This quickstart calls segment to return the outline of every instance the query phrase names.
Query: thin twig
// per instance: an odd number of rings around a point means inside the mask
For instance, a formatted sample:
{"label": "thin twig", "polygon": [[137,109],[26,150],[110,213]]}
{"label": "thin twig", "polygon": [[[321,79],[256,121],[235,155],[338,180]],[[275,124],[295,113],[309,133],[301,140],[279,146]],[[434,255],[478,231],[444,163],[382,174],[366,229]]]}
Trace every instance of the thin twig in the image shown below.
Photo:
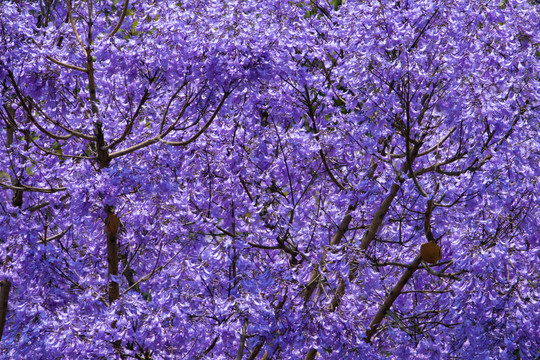
{"label": "thin twig", "polygon": [[[85,56],[86,57],[88,57],[88,55],[85,47],[77,31],[75,24],[75,22],[72,15],[71,0],[67,0],[67,10],[69,19],[74,33],[78,42],[82,49]],[[88,16],[92,16],[91,14]]]}
{"label": "thin twig", "polygon": [[185,146],[196,140],[199,136],[203,134],[206,129],[210,126],[220,110],[228,96],[229,96],[231,92],[225,92],[220,102],[209,119],[203,127],[194,135],[190,138],[184,141],[178,141],[180,142],[162,140],[161,137],[159,140],[163,143],[173,146]]}
{"label": "thin twig", "polygon": [[123,22],[127,12],[129,1],[130,0],[125,0],[121,15],[116,25],[106,37],[105,40],[106,40],[113,36],[117,33],[121,26]]}
{"label": "thin twig", "polygon": [[0,186],[6,188],[14,190],[18,190],[35,192],[46,193],[54,193],[62,191],[64,191],[68,188],[63,187],[57,188],[50,188],[48,189],[44,188],[40,188],[29,186],[23,184],[19,184],[19,186],[15,186],[1,182],[0,181]]}
{"label": "thin twig", "polygon": [[49,55],[46,55],[46,58],[50,61],[56,64],[66,68],[86,73],[89,71],[85,68],[84,68],[66,63],[55,59]]}
{"label": "thin twig", "polygon": [[156,263],[153,270],[148,274],[141,278],[132,285],[125,290],[122,295],[126,294],[128,292],[142,282],[146,281],[152,278],[153,276],[164,268],[178,256],[184,249],[189,243],[189,240],[188,242],[182,246],[182,247],[179,251],[168,260],[165,264],[158,266],[157,265],[157,261]]}
{"label": "thin twig", "polygon": [[[448,273],[448,274],[441,271],[436,271],[431,268],[423,259],[421,262],[424,268],[432,275],[444,278],[449,278],[455,280],[459,280],[458,276],[466,272],[464,271],[460,271],[453,273]],[[446,268],[449,266],[445,267]]]}

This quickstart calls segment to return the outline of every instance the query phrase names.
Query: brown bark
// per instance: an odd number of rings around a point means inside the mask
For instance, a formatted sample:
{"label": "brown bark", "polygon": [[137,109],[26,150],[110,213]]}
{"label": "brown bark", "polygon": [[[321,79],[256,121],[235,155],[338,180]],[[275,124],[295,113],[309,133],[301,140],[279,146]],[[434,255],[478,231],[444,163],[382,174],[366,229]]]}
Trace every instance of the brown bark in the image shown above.
{"label": "brown bark", "polygon": [[307,353],[304,359],[305,360],[314,360],[318,353],[318,351],[314,349],[310,349]]}
{"label": "brown bark", "polygon": [[3,332],[5,324],[7,314],[8,304],[9,293],[11,285],[10,280],[5,279],[0,282],[0,341],[2,338]]}
{"label": "brown bark", "polygon": [[[105,230],[107,237],[108,265],[108,275],[110,279],[113,276],[118,276],[118,268],[119,262],[118,251],[117,234],[119,226],[119,220],[117,215],[113,211],[112,207],[107,207],[106,210],[108,214],[105,223]],[[109,280],[109,301],[112,302],[119,298],[119,285],[117,282]]]}
{"label": "brown bark", "polygon": [[[333,237],[330,243],[331,246],[339,244],[343,238],[345,234],[352,219],[352,216],[349,214],[357,207],[350,205],[345,216],[338,227],[337,231]],[[313,271],[309,281],[302,294],[306,303],[310,298],[317,287],[319,283],[319,279],[320,275],[318,267]],[[326,259],[329,250],[327,249],[324,253],[321,261],[321,265],[323,265]]]}
{"label": "brown bark", "polygon": [[248,321],[246,317],[244,320],[241,337],[240,340],[239,349],[237,355],[237,360],[242,360],[244,351],[245,343],[247,337],[246,330],[247,332]]}
{"label": "brown bark", "polygon": [[[368,229],[362,239],[360,246],[361,250],[366,251],[378,232],[386,215],[404,180],[399,178],[391,185],[390,192],[380,205],[376,212]],[[331,311],[334,311],[339,305],[345,290],[345,283],[344,279],[341,279],[337,289],[333,297],[330,307]],[[413,162],[416,158],[421,145],[418,141],[411,150],[407,161],[403,163],[401,170],[404,171],[408,168],[410,168],[410,162]],[[357,265],[353,262],[351,265],[351,269],[349,279],[351,281],[356,277]],[[429,216],[432,214],[429,211]],[[429,209],[429,202],[428,204],[428,211]]]}
{"label": "brown bark", "polygon": [[365,251],[370,246],[371,242],[375,237],[389,209],[401,186],[401,183],[394,182],[391,187],[389,195],[385,198],[377,210],[369,227],[367,231],[363,237],[361,243],[360,248]]}
{"label": "brown bark", "polygon": [[[417,256],[400,278],[392,290],[387,297],[370,324],[369,328],[366,331],[366,341],[370,342],[387,312],[389,310],[393,303],[401,293],[404,286],[418,268],[422,260],[422,248],[425,244],[421,248],[421,252],[419,256]],[[438,259],[434,262],[440,261],[440,249],[435,243],[431,228],[431,218],[434,205],[433,198],[427,201],[427,207],[424,216],[424,229],[425,235],[428,240],[428,244],[434,244],[438,250]]]}
{"label": "brown bark", "polygon": [[[107,217],[105,231],[107,238],[107,254],[108,266],[109,288],[109,300],[111,303],[120,297],[119,290],[119,284],[115,281],[111,281],[112,276],[118,276],[118,268],[119,262],[117,236],[119,221],[118,217],[114,214],[112,206],[106,206]],[[90,45],[92,41],[92,23],[89,21],[88,38],[88,46],[85,50],[87,62],[88,83],[92,114],[96,119],[99,114],[94,72],[92,51]],[[96,139],[96,148],[98,163],[100,168],[107,168],[110,164],[110,159],[104,138],[102,127],[102,123],[97,118],[94,126],[94,135]],[[92,13],[91,8],[92,4],[89,1],[89,13]]]}
{"label": "brown bark", "polygon": [[[367,250],[380,228],[384,219],[404,180],[400,176],[391,186],[389,195],[383,201],[377,210],[368,229],[362,239],[360,247],[363,251]],[[421,142],[415,142],[415,144],[407,155],[407,160],[402,164],[401,169],[402,172],[412,168],[412,164],[418,155],[419,150],[422,144]],[[335,311],[340,304],[341,298],[345,292],[345,280],[341,279],[329,307],[329,311]],[[319,274],[317,269],[317,273],[313,273],[308,286],[304,291],[306,292],[311,289],[310,295],[312,294],[319,281],[317,278]],[[404,282],[396,295],[396,299],[401,289],[412,275],[420,263],[421,258],[417,257],[411,266],[412,266],[418,261],[414,269],[406,279],[402,276]],[[351,265],[349,280],[352,281],[356,276],[357,265],[353,262]],[[310,349],[306,355],[305,360],[314,359],[318,352],[314,349]],[[381,313],[382,315],[378,320],[379,324],[388,309],[384,309]],[[376,330],[378,322],[369,337],[370,338]],[[395,298],[391,301],[389,307],[394,302]],[[396,289],[400,282],[393,288]],[[323,262],[326,255],[326,251],[323,258]],[[305,295],[303,300],[307,301]],[[369,332],[373,328],[370,326]],[[313,289],[310,288],[312,285]]]}
{"label": "brown bark", "polygon": [[335,311],[339,305],[342,297],[344,295],[345,291],[345,280],[341,278],[338,287],[335,292],[330,305],[329,308],[330,311]]}
{"label": "brown bark", "polygon": [[406,271],[402,275],[396,284],[386,298],[383,304],[379,309],[377,313],[371,322],[368,329],[366,331],[366,342],[370,342],[373,336],[377,330],[381,322],[393,303],[401,293],[403,288],[408,281],[412,276],[417,269],[420,264],[421,260],[420,256],[417,256]]}
{"label": "brown bark", "polygon": [[261,350],[263,345],[264,345],[265,340],[263,337],[254,347],[250,355],[247,360],[255,360],[257,356]]}
{"label": "brown bark", "polygon": [[111,160],[109,156],[108,150],[106,149],[106,145],[102,128],[102,124],[100,121],[96,121],[94,125],[94,134],[96,138],[96,149],[99,167],[101,168],[105,168],[109,166]]}

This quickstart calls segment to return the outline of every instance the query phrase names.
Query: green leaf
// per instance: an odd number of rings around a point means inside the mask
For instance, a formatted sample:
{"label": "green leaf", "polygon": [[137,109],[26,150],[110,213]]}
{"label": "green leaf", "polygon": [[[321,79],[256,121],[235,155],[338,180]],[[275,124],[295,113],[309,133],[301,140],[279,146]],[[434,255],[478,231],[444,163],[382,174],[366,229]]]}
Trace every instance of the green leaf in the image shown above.
{"label": "green leaf", "polygon": [[130,35],[135,36],[137,36],[139,33],[140,32],[136,31],[136,27],[138,24],[138,19],[136,19],[132,24],[131,26]]}

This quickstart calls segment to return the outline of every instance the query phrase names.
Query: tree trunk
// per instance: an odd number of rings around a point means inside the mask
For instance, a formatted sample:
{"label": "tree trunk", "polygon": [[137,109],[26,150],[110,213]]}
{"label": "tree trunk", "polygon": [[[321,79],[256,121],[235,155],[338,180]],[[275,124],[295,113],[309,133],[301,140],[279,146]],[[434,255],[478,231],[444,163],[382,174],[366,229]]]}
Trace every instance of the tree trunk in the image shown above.
{"label": "tree trunk", "polygon": [[0,341],[2,338],[3,332],[5,324],[7,314],[8,302],[9,293],[11,285],[10,280],[5,279],[0,282]]}

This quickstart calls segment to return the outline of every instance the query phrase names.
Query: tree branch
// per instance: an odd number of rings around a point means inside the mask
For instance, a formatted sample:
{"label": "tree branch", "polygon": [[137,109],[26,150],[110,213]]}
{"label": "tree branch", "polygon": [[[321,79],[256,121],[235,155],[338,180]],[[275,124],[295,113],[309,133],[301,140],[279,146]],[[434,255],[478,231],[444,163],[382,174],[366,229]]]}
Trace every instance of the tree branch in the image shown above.
{"label": "tree branch", "polygon": [[345,188],[335,177],[329,167],[327,162],[326,157],[322,149],[318,151],[320,152],[319,153],[323,162],[323,164],[330,178],[334,184],[336,184],[340,190],[345,190]]}
{"label": "tree branch", "polygon": [[63,231],[58,234],[55,235],[51,237],[44,239],[41,241],[38,242],[43,243],[47,243],[47,242],[62,238],[72,227],[74,225],[71,225]]}
{"label": "tree branch", "polygon": [[[458,280],[460,279],[456,276],[463,274],[467,271],[460,271],[453,273],[444,273],[445,270],[451,265],[452,265],[453,261],[450,261],[448,265],[444,267],[442,271],[436,271],[432,269],[430,265],[425,262],[423,259],[421,262],[423,268],[424,268],[432,275],[444,278],[449,278],[453,280]],[[440,262],[439,264],[436,265],[440,265]]]}
{"label": "tree branch", "polygon": [[[423,156],[432,152],[438,149],[450,136],[456,129],[457,129],[455,125],[443,138],[434,145],[428,149],[418,154],[418,157]],[[405,154],[402,155],[405,156]]]}
{"label": "tree branch", "polygon": [[21,104],[27,115],[28,119],[42,132],[49,137],[58,140],[66,140],[72,137],[74,135],[69,135],[65,136],[53,134],[41,126],[37,121],[32,114],[32,112],[18,86],[12,73],[9,71],[9,77]]}
{"label": "tree branch", "polygon": [[8,279],[3,279],[5,280],[0,281],[0,341],[3,335],[3,331],[5,326],[6,319],[8,307],[9,291],[10,291],[11,283]]}
{"label": "tree branch", "polygon": [[247,360],[255,360],[265,342],[265,338],[263,337],[261,337],[260,341],[255,345],[250,355]]}
{"label": "tree branch", "polygon": [[379,309],[366,331],[366,342],[371,342],[372,337],[376,332],[380,324],[387,312],[391,307],[393,303],[401,293],[403,288],[408,281],[412,276],[420,264],[421,260],[420,256],[417,256],[409,266],[409,268],[403,273],[401,277],[386,298],[383,304]]}
{"label": "tree branch", "polygon": [[[351,212],[355,210],[356,205],[350,205],[347,210],[347,212],[340,224],[330,243],[330,246],[334,246],[339,244],[343,238],[352,219]],[[308,301],[319,284],[320,280],[320,276],[319,267],[313,269],[311,277],[308,283],[304,288],[302,292],[302,296],[304,297],[304,302]],[[327,248],[324,253],[320,262],[320,266],[323,267],[326,260],[327,255],[329,251],[329,248]]]}
{"label": "tree branch", "polygon": [[204,126],[194,135],[190,139],[183,141],[178,142],[170,141],[163,140],[162,137],[172,130],[171,128],[160,134],[128,148],[112,153],[108,156],[112,159],[123,156],[145,147],[156,143],[161,142],[168,145],[177,146],[184,146],[189,144],[197,139],[211,124],[217,115],[222,106],[227,98],[231,92],[226,92],[217,107],[214,111],[210,118]]}
{"label": "tree branch", "polygon": [[121,26],[123,22],[127,12],[129,1],[130,0],[125,0],[121,15],[116,25],[111,31],[105,38],[105,40],[106,40],[113,36],[117,33]]}
{"label": "tree branch", "polygon": [[56,121],[46,114],[44,110],[34,101],[32,101],[31,105],[35,106],[39,113],[49,121],[54,124],[58,126],[72,135],[82,139],[93,141],[96,139],[93,136],[87,135],[78,131],[69,128]]}
{"label": "tree branch", "polygon": [[174,142],[176,141],[170,141],[160,140],[163,143],[173,146],[185,146],[196,140],[199,136],[203,134],[206,129],[211,125],[225,101],[231,92],[227,91],[229,92],[225,92],[220,102],[212,114],[210,118],[202,128],[194,135],[190,138],[184,141]]}
{"label": "tree branch", "polygon": [[56,64],[66,68],[74,70],[79,71],[86,73],[88,73],[88,69],[84,68],[66,63],[60,61],[55,59],[48,55],[46,55],[46,58],[50,61]]}
{"label": "tree branch", "polygon": [[112,148],[123,141],[131,131],[134,123],[146,101],[148,100],[149,96],[149,90],[145,89],[142,97],[134,114],[130,120],[128,122],[123,132],[119,138],[113,141],[109,145],[105,146],[105,149],[110,149]]}
{"label": "tree branch", "polygon": [[247,337],[246,330],[247,332],[248,321],[246,317],[244,320],[241,336],[240,339],[239,347],[237,355],[237,360],[242,360],[245,344],[245,342]]}
{"label": "tree branch", "polygon": [[64,191],[68,188],[63,187],[57,188],[48,188],[50,189],[33,187],[22,184],[19,183],[19,186],[15,186],[1,182],[0,181],[0,186],[8,189],[17,190],[36,192],[45,193],[54,193],[62,191]]}
{"label": "tree branch", "polygon": [[[86,57],[88,57],[88,54],[82,41],[77,31],[75,24],[75,22],[72,15],[71,0],[67,0],[67,10],[69,19],[74,33],[78,42],[82,49],[85,56]],[[90,42],[89,45],[90,47]]]}

